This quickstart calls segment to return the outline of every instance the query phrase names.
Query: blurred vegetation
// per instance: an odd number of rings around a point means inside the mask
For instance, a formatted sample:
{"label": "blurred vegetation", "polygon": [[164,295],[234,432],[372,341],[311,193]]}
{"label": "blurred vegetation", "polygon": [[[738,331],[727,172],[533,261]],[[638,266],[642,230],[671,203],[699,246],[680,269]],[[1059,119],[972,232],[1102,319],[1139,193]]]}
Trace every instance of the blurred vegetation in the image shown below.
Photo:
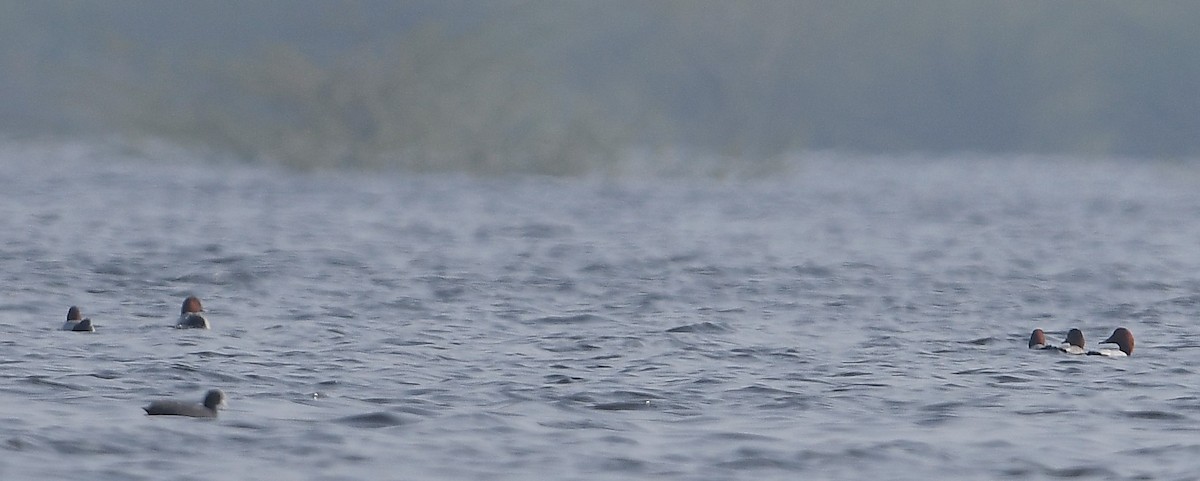
{"label": "blurred vegetation", "polygon": [[254,160],[311,168],[343,167],[548,173],[619,172],[633,163],[677,162],[657,169],[689,170],[689,159],[718,159],[716,169],[769,171],[773,161],[800,150],[840,149],[871,152],[1006,152],[1194,158],[1200,151],[1200,44],[1200,3],[1178,1],[1085,1],[837,0],[608,0],[604,1],[298,0],[163,2],[148,0],[0,2],[0,108],[0,129],[15,133],[120,134],[129,138],[158,138]]}

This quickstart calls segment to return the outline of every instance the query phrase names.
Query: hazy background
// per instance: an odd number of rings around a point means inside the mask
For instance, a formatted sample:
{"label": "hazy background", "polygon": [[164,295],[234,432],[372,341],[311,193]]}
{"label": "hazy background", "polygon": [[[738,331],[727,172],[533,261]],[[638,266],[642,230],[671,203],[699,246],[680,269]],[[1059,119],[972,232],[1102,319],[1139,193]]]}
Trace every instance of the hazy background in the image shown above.
{"label": "hazy background", "polygon": [[417,170],[564,174],[618,172],[638,163],[668,164],[685,171],[706,161],[731,170],[769,172],[780,158],[802,151],[1035,153],[1192,159],[1200,149],[1200,3],[1181,1],[851,1],[607,0],[603,1],[307,0],[161,2],[156,0],[83,1],[0,1],[0,129],[10,137],[51,135],[115,137],[136,146],[161,141],[222,156],[308,168],[381,167]]}

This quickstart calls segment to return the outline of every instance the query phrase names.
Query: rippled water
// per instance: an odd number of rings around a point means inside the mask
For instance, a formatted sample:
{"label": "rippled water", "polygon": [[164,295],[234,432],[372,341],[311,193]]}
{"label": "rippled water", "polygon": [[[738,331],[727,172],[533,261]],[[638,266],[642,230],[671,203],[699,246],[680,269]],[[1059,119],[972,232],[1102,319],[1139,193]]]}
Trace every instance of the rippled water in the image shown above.
{"label": "rippled water", "polygon": [[[792,175],[757,181],[603,180],[295,173],[177,159],[155,162],[123,159],[109,151],[66,145],[5,144],[0,150],[0,403],[0,478],[7,479],[636,479],[965,479],[1024,478],[1191,479],[1200,469],[1200,350],[1200,171],[1188,165],[1125,161],[817,158],[802,160]],[[1024,349],[1029,330],[1039,326],[1059,341],[1069,327],[1081,327],[1093,345],[1121,325],[1138,335],[1137,352],[1129,359],[1074,357]],[[139,408],[164,396],[198,401],[209,387],[227,391],[230,404],[217,421],[147,416]],[[200,295],[214,325],[211,331],[170,329],[185,295]],[[55,331],[73,303],[99,325],[95,334]]]}

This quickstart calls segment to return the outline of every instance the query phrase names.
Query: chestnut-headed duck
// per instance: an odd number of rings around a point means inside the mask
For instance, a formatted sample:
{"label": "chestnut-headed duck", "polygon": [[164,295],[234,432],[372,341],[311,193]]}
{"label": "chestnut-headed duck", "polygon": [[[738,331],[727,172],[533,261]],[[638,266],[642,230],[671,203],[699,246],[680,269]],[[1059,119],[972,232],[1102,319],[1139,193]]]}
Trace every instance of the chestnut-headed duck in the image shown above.
{"label": "chestnut-headed duck", "polygon": [[1081,330],[1074,328],[1069,331],[1066,339],[1058,348],[1063,352],[1070,354],[1086,354],[1084,337]]}
{"label": "chestnut-headed duck", "polygon": [[1110,343],[1118,345],[1118,349],[1102,349],[1095,351],[1089,351],[1088,355],[1097,355],[1115,357],[1122,357],[1131,356],[1134,349],[1135,343],[1132,332],[1122,326],[1114,330],[1113,334],[1100,343]]}
{"label": "chestnut-headed duck", "polygon": [[80,309],[76,306],[71,306],[68,311],[66,320],[61,329],[65,331],[86,332],[94,332],[95,330],[91,320],[82,317]]}
{"label": "chestnut-headed duck", "polygon": [[191,403],[172,400],[161,400],[152,402],[149,406],[143,408],[148,415],[172,415],[194,417],[216,418],[219,407],[226,406],[226,397],[222,390],[213,389],[207,392],[202,404]]}
{"label": "chestnut-headed duck", "polygon": [[199,299],[195,296],[189,296],[183,302],[179,319],[175,327],[182,329],[189,328],[206,329],[210,328],[209,321],[200,313],[204,312]]}
{"label": "chestnut-headed duck", "polygon": [[1044,331],[1039,328],[1033,330],[1029,342],[1028,347],[1031,349],[1046,349],[1053,346],[1048,345],[1046,339]]}

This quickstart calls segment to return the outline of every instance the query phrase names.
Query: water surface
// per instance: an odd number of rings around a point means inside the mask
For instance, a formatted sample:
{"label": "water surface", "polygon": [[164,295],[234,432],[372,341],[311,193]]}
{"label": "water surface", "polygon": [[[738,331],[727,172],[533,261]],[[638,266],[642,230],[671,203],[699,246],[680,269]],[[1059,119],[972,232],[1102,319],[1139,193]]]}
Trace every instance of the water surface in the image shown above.
{"label": "water surface", "polygon": [[[756,181],[551,179],[281,171],[184,158],[137,160],[85,145],[8,143],[0,149],[0,404],[0,477],[7,479],[640,479],[987,479],[1006,478],[1190,479],[1200,468],[1200,400],[1195,393],[1200,347],[1200,172],[1186,165],[1094,159],[868,159],[833,155],[799,160],[790,174]],[[1138,336],[1137,352],[1128,360],[1064,356],[1024,349],[1030,329],[1041,326],[1057,342],[1071,326],[1082,328],[1092,345],[1123,325]],[[140,407],[162,397],[199,400],[210,387],[228,392],[229,406],[216,421],[145,416]],[[181,300],[189,293],[203,298],[213,330],[172,330]],[[78,305],[99,327],[94,335],[56,331],[70,305]]]}

